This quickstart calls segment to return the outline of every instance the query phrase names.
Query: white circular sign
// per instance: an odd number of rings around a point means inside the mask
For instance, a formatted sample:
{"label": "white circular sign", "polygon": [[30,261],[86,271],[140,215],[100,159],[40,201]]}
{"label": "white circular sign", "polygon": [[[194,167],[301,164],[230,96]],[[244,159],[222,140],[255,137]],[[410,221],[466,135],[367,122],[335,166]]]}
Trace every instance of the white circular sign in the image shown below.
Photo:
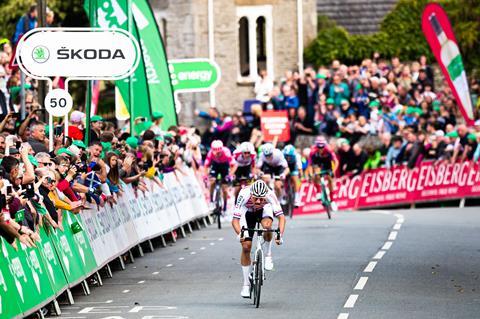
{"label": "white circular sign", "polygon": [[63,117],[69,113],[73,106],[73,101],[71,96],[66,90],[60,89],[54,89],[48,93],[45,99],[45,108],[49,114],[55,117]]}

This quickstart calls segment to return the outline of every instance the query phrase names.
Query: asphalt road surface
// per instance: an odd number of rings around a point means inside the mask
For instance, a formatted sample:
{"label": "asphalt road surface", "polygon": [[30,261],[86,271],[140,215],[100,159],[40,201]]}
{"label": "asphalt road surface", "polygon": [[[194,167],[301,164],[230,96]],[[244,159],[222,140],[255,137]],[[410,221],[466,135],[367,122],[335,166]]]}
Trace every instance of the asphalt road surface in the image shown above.
{"label": "asphalt road surface", "polygon": [[112,279],[104,279],[103,287],[91,287],[91,295],[85,297],[75,290],[75,306],[62,306],[62,318],[78,319],[105,318],[111,319],[132,318],[154,319],[161,318],[339,318],[347,319],[406,318],[480,318],[480,207],[460,209],[381,210],[358,212],[342,212],[335,214],[332,220],[327,220],[325,215],[301,216],[288,221],[284,245],[273,249],[275,270],[267,273],[267,279],[263,287],[260,309],[255,309],[250,299],[241,299],[242,274],[239,263],[240,247],[227,221],[221,231],[212,225],[164,248],[159,248],[142,258],[138,258],[123,271],[115,271]]}

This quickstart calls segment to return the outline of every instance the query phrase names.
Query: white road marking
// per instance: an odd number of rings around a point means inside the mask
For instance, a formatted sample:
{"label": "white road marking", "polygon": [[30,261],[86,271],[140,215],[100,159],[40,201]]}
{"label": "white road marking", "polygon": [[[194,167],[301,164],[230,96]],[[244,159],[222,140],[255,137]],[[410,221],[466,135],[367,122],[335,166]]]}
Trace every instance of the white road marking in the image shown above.
{"label": "white road marking", "polygon": [[382,250],[389,250],[391,247],[393,243],[394,242],[388,241],[387,241],[382,248]]}
{"label": "white road marking", "polygon": [[380,251],[372,258],[377,260],[382,259],[386,252],[384,251]]}
{"label": "white road marking", "polygon": [[192,255],[195,255],[197,253],[193,251],[194,252],[189,253]]}
{"label": "white road marking", "polygon": [[347,300],[344,306],[344,308],[352,308],[354,307],[357,300],[359,296],[360,295],[351,294]]}
{"label": "white road marking", "polygon": [[157,271],[155,272],[153,272],[152,275],[158,275],[160,273]]}
{"label": "white road marking", "polygon": [[108,300],[104,302],[107,304],[111,303],[114,301],[112,300]]}
{"label": "white road marking", "polygon": [[205,250],[207,248],[205,247],[201,247],[200,250]]}
{"label": "white road marking", "polygon": [[172,264],[167,264],[166,267],[172,267],[174,265]]}
{"label": "white road marking", "polygon": [[145,280],[141,280],[143,281],[138,281],[138,284],[142,284],[145,283]]}
{"label": "white road marking", "polygon": [[123,290],[122,293],[127,293],[131,291],[127,289],[125,290]]}
{"label": "white road marking", "polygon": [[393,228],[395,230],[400,230],[400,229],[402,225],[401,223],[398,223],[394,225]]}
{"label": "white road marking", "polygon": [[349,313],[340,313],[338,317],[336,318],[339,319],[348,319],[349,315]]}
{"label": "white road marking", "polygon": [[212,242],[211,241],[210,245],[213,246],[216,244]]}
{"label": "white road marking", "polygon": [[181,261],[185,259],[184,257],[180,257],[180,258],[177,259]]}
{"label": "white road marking", "polygon": [[389,240],[395,240],[397,236],[398,232],[397,234],[397,231],[392,231],[389,236],[388,239]]}
{"label": "white road marking", "polygon": [[368,277],[361,277],[358,281],[355,287],[354,286],[354,290],[363,290],[368,280]]}
{"label": "white road marking", "polygon": [[404,223],[404,218],[399,218],[398,220],[397,218],[397,223],[401,223],[400,224]]}
{"label": "white road marking", "polygon": [[369,262],[369,263],[364,270],[364,272],[372,272],[377,264],[377,262],[376,261],[373,261]]}
{"label": "white road marking", "polygon": [[218,241],[223,241],[225,239],[223,238],[218,238]]}
{"label": "white road marking", "polygon": [[[178,307],[166,306],[135,306],[128,312],[131,313],[137,313],[141,311],[151,311],[170,310],[176,310],[177,308]],[[168,316],[168,318],[171,318],[171,316]]]}

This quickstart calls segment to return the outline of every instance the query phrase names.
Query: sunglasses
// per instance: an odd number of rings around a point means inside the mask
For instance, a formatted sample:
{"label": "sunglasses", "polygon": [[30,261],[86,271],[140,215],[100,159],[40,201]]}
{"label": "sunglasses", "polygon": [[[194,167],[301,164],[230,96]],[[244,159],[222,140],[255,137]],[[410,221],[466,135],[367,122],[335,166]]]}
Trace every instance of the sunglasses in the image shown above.
{"label": "sunglasses", "polygon": [[55,179],[53,179],[50,177],[46,177],[45,180],[48,184],[53,184],[51,183],[55,182]]}
{"label": "sunglasses", "polygon": [[39,162],[39,164],[42,164],[46,166],[51,166],[54,164],[51,162]]}

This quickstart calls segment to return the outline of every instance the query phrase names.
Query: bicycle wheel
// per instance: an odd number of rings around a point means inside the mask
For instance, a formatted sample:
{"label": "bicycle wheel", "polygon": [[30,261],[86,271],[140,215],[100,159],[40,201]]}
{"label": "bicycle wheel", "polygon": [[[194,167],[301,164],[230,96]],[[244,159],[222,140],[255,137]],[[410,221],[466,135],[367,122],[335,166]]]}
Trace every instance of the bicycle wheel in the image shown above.
{"label": "bicycle wheel", "polygon": [[322,201],[323,205],[325,208],[328,218],[329,219],[331,219],[331,209],[330,202],[328,199],[328,197],[326,189],[324,185],[322,187],[322,195],[323,199]]}
{"label": "bicycle wheel", "polygon": [[293,218],[293,214],[295,206],[295,190],[294,186],[291,181],[290,181],[288,189],[287,188],[288,194],[289,217],[292,218]]}
{"label": "bicycle wheel", "polygon": [[263,283],[263,259],[262,252],[258,250],[256,257],[256,262],[255,277],[254,282],[255,280],[255,304],[256,308],[258,308],[260,303],[261,289],[261,287]]}
{"label": "bicycle wheel", "polygon": [[221,228],[221,220],[220,220],[222,209],[222,195],[220,187],[217,185],[215,188],[214,192],[215,196],[214,198],[215,206],[214,212],[216,216],[218,227],[220,230]]}

